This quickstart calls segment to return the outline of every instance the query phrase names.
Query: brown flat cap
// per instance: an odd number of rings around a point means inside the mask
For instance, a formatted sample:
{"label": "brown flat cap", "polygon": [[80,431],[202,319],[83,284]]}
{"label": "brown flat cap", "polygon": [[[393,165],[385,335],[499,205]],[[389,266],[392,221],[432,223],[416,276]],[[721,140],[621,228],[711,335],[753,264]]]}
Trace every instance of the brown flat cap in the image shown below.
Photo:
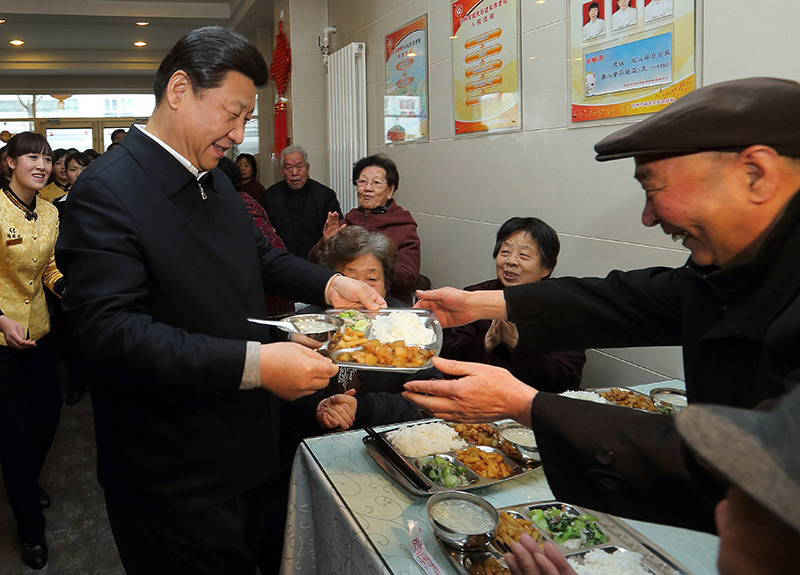
{"label": "brown flat cap", "polygon": [[608,136],[595,145],[596,159],[602,161],[645,155],[676,155],[709,151],[738,152],[752,145],[765,145],[773,148],[781,155],[800,158],[800,84],[794,81],[772,78],[748,78],[713,84],[693,91],[654,115]]}
{"label": "brown flat cap", "polygon": [[691,405],[683,409],[676,418],[676,429],[693,451],[736,486],[784,522],[800,536],[800,415],[800,386],[797,386],[770,411],[761,411],[711,405]]}

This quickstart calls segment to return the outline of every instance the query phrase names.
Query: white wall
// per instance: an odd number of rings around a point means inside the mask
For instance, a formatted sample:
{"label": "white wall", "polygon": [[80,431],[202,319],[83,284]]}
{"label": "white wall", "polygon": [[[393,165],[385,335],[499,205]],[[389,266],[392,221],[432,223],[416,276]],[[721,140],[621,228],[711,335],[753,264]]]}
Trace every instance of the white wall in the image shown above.
{"label": "white wall", "polygon": [[[333,50],[355,40],[367,43],[368,85],[369,153],[386,152],[399,164],[402,182],[396,199],[417,218],[422,244],[422,272],[431,278],[434,286],[462,286],[493,277],[492,245],[497,226],[511,216],[537,216],[552,224],[562,239],[562,252],[556,275],[604,275],[611,269],[632,269],[654,265],[680,266],[689,254],[659,230],[645,228],[639,221],[644,195],[634,180],[632,159],[600,164],[594,161],[593,145],[603,137],[639,117],[603,125],[572,127],[568,115],[568,0],[521,0],[521,49],[523,109],[523,132],[454,140],[451,109],[452,92],[449,0],[327,0],[328,25],[337,26]],[[728,0],[706,4],[697,60],[703,64],[699,85],[740,77],[763,75],[800,78],[800,62],[794,57],[798,43],[791,27],[800,20],[800,4],[792,0],[774,0],[755,6],[751,0]],[[430,142],[389,146],[383,145],[383,35],[426,13],[429,17],[429,62]],[[627,385],[682,377],[680,350],[673,348],[591,351],[583,385]],[[307,45],[323,32],[293,26],[295,37],[302,34]],[[288,0],[305,4],[323,0]]]}

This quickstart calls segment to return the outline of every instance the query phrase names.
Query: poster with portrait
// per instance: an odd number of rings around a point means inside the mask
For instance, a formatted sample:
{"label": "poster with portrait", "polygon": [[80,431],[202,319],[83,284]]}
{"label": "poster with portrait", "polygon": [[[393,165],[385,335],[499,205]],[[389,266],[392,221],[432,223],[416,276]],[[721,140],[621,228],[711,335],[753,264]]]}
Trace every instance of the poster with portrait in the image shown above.
{"label": "poster with portrait", "polygon": [[521,129],[519,77],[518,0],[456,0],[451,2],[452,14],[453,77],[454,95],[454,130],[456,136]]}
{"label": "poster with portrait", "polygon": [[659,19],[668,17],[673,15],[673,0],[645,0],[644,15],[644,22],[647,23]]}
{"label": "poster with portrait", "polygon": [[[571,52],[571,119],[573,123],[657,112],[695,88],[695,0],[592,0],[571,0],[570,48]],[[610,15],[611,23],[605,17],[605,33],[595,35],[587,34],[584,28],[591,21],[593,13]]]}
{"label": "poster with portrait", "polygon": [[636,6],[636,0],[613,0],[612,6],[611,27],[612,31],[616,31],[638,25],[638,16]]}
{"label": "poster with portrait", "polygon": [[583,20],[583,40],[585,41],[604,36],[606,32],[606,23],[604,7],[606,3],[601,0],[591,0],[584,3],[582,12]]}
{"label": "poster with portrait", "polygon": [[428,139],[427,29],[427,14],[385,35],[385,68],[386,72],[384,114],[384,137],[387,144],[418,141]]}

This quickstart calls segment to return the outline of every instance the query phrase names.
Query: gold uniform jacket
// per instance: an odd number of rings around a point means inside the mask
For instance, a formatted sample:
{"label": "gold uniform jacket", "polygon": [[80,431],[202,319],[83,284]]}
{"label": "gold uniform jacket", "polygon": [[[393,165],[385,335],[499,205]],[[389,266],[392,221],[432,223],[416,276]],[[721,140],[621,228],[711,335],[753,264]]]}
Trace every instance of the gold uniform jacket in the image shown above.
{"label": "gold uniform jacket", "polygon": [[[55,284],[62,276],[55,264],[54,250],[59,228],[57,209],[50,203],[37,198],[34,211],[38,217],[28,220],[24,211],[4,191],[0,191],[0,229],[2,233],[2,243],[0,247],[0,310],[7,316],[23,325],[31,340],[37,340],[49,332],[50,325],[43,284],[52,290]],[[0,345],[7,345],[4,336],[0,332]]]}

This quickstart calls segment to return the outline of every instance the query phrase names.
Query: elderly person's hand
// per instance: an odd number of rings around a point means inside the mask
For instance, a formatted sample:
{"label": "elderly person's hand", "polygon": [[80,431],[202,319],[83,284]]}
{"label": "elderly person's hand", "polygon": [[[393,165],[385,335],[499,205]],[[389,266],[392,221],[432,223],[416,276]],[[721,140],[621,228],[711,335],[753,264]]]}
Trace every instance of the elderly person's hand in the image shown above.
{"label": "elderly person's hand", "polygon": [[500,325],[500,337],[503,344],[511,351],[515,351],[519,338],[519,333],[514,323],[507,320],[497,320]]}
{"label": "elderly person's hand", "polygon": [[323,240],[327,240],[337,234],[340,229],[346,225],[343,221],[340,226],[339,216],[337,212],[329,212],[325,223],[323,227]]}
{"label": "elderly person's hand", "polygon": [[413,307],[429,309],[435,312],[443,327],[454,327],[467,324],[479,319],[506,319],[506,304],[502,290],[470,292],[449,287],[432,290],[417,290],[418,300]]}
{"label": "elderly person's hand", "polygon": [[496,320],[495,318],[492,322],[484,338],[484,344],[487,355],[491,354],[500,344],[502,341],[502,327],[500,322],[504,320]]}
{"label": "elderly person's hand", "polygon": [[511,418],[525,425],[531,425],[530,410],[532,400],[538,391],[515,378],[506,369],[484,364],[461,362],[435,357],[433,361],[435,367],[445,374],[460,376],[460,379],[448,380],[411,381],[406,383],[403,395],[426,411],[446,420],[469,423],[474,422],[486,422],[506,418]]}
{"label": "elderly person's hand", "polygon": [[539,546],[528,534],[522,534],[520,542],[511,544],[512,553],[504,556],[506,562],[512,575],[577,575],[571,567],[565,558],[552,542],[546,542],[543,551]]}
{"label": "elderly person's hand", "polygon": [[362,307],[373,311],[378,309],[387,307],[385,300],[377,291],[365,283],[342,275],[337,275],[332,278],[328,285],[327,298],[333,307],[338,308],[347,308]]}
{"label": "elderly person's hand", "polygon": [[0,331],[4,335],[7,345],[13,349],[22,350],[28,349],[36,347],[36,342],[25,337],[25,329],[20,323],[11,319],[5,315],[0,315]]}
{"label": "elderly person's hand", "polygon": [[355,389],[351,389],[342,394],[337,394],[322,400],[317,407],[316,416],[317,421],[320,426],[325,429],[338,429],[347,430],[354,424],[357,407],[357,399],[353,397],[355,393]]}

